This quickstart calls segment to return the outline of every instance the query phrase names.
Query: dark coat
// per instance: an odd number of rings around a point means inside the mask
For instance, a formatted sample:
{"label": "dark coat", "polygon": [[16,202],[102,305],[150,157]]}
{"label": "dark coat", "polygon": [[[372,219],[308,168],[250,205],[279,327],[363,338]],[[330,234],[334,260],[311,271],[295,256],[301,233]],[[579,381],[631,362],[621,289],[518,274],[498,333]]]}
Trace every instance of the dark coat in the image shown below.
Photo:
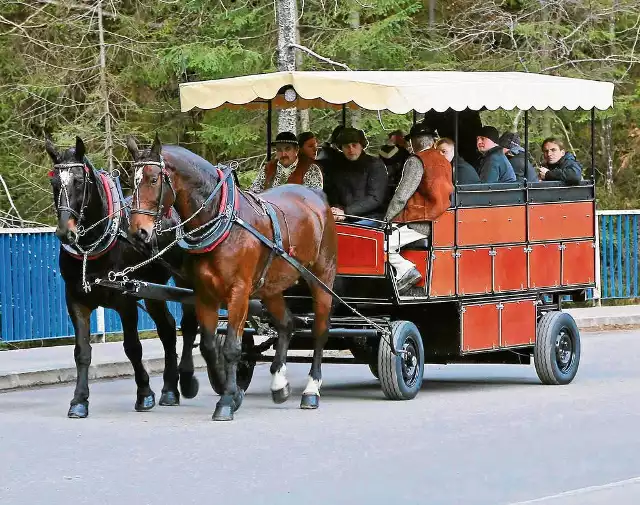
{"label": "dark coat", "polygon": [[537,182],[538,178],[537,173],[533,165],[527,160],[525,164],[525,153],[523,152],[513,156],[507,155],[507,157],[512,166],[517,181],[520,182],[526,178],[527,182]]}
{"label": "dark coat", "polygon": [[380,158],[386,166],[388,179],[387,186],[387,191],[385,199],[385,207],[390,202],[402,176],[402,172],[404,164],[410,155],[409,151],[404,147],[396,145],[385,145],[380,149],[379,156]]}
{"label": "dark coat", "polygon": [[513,168],[511,164],[505,155],[501,146],[497,146],[484,153],[480,163],[479,175],[482,183],[497,183],[516,182],[516,177]]}
{"label": "dark coat", "polygon": [[460,155],[458,157],[456,169],[456,184],[476,184],[481,182],[478,174],[474,167],[463,159]]}
{"label": "dark coat", "polygon": [[345,158],[330,168],[325,178],[325,190],[331,206],[342,208],[346,214],[374,218],[382,218],[386,210],[385,205],[385,197],[387,189],[387,171],[383,162],[378,158],[363,152],[359,159],[355,161],[350,161]]}
{"label": "dark coat", "polygon": [[574,155],[570,153],[566,153],[556,164],[550,164],[545,167],[549,169],[545,176],[545,180],[550,181],[561,181],[570,185],[577,185],[582,179],[582,167],[580,163],[576,161]]}

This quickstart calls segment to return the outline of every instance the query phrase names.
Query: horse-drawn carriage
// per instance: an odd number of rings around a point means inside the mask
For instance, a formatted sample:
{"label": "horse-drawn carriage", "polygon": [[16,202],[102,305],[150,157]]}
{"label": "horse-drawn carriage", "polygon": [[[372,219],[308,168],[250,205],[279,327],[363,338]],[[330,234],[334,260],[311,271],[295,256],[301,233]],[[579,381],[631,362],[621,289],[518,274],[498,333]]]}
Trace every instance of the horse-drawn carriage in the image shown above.
{"label": "horse-drawn carriage", "polygon": [[[405,246],[400,253],[416,265],[424,280],[400,296],[387,257],[390,224],[376,228],[348,222],[337,223],[337,269],[326,349],[351,350],[353,362],[368,364],[380,381],[384,394],[391,399],[413,399],[422,386],[424,363],[494,363],[529,364],[533,356],[538,377],[544,384],[568,384],[577,373],[580,357],[580,334],[572,317],[560,310],[563,295],[585,300],[587,290],[596,287],[596,253],[595,171],[593,150],[595,110],[611,107],[613,87],[610,83],[519,73],[403,72],[282,72],[180,85],[182,110],[249,107],[267,110],[267,157],[271,156],[271,122],[273,108],[308,107],[343,108],[358,108],[399,113],[453,110],[457,145],[459,111],[503,108],[524,110],[525,150],[528,144],[529,109],[591,109],[592,148],[590,177],[572,187],[555,182],[539,182],[456,185],[450,208],[432,224],[431,237]],[[314,281],[306,268],[302,279],[283,293],[293,317],[293,336],[289,349],[313,349],[314,309],[309,287]],[[136,297],[193,302],[191,291],[112,277],[98,282]],[[239,387],[248,387],[256,360],[265,359],[260,353],[274,342],[255,345],[256,327],[249,324],[244,328],[242,360],[237,369]],[[247,313],[261,322],[269,321],[260,303],[250,303]],[[155,172],[156,185],[160,173],[159,218],[163,198],[164,172]],[[213,387],[221,394],[224,387],[209,371]],[[217,333],[220,340],[227,331],[227,322],[221,321]],[[273,248],[273,234],[263,233],[263,243]],[[164,162],[137,161],[140,166],[157,165],[164,171]],[[295,262],[281,247],[275,247],[276,255]],[[175,198],[177,190],[166,175]]]}

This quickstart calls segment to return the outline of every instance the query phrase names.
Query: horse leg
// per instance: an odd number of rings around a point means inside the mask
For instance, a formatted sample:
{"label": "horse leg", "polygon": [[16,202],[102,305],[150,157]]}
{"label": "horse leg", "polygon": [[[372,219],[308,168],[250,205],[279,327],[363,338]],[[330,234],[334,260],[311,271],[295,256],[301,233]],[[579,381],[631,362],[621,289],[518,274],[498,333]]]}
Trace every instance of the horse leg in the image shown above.
{"label": "horse leg", "polygon": [[88,372],[91,361],[92,350],[90,340],[90,317],[92,309],[74,300],[68,291],[66,297],[67,308],[75,331],[75,343],[74,356],[76,365],[77,373],[76,385],[73,398],[70,403],[70,407],[67,414],[69,418],[86,418],[88,415],[88,401],[89,395]]}
{"label": "horse leg", "polygon": [[282,293],[277,295],[263,300],[264,306],[271,315],[278,334],[278,338],[275,348],[275,356],[270,368],[272,376],[271,389],[273,402],[278,404],[283,403],[289,398],[291,390],[289,383],[286,377],[286,361],[287,353],[292,333],[294,328],[292,315],[288,309]]}
{"label": "horse leg", "polygon": [[116,309],[120,316],[123,328],[123,345],[125,353],[133,367],[135,380],[137,387],[137,396],[134,408],[137,411],[147,411],[152,409],[155,405],[155,393],[150,389],[149,376],[142,363],[142,347],[137,330],[138,320],[137,304],[127,301]]}
{"label": "horse leg", "polygon": [[155,300],[145,300],[145,305],[149,314],[156,324],[157,332],[163,346],[165,357],[165,363],[163,375],[163,384],[162,393],[159,401],[159,405],[164,406],[178,406],[180,403],[180,395],[178,391],[178,371],[176,345],[176,327],[175,320],[169,311],[166,302]]}
{"label": "horse leg", "polygon": [[307,385],[302,395],[300,407],[303,409],[317,409],[319,405],[320,389],[322,381],[321,366],[323,354],[323,350],[327,342],[329,334],[329,320],[332,304],[332,296],[317,285],[313,284],[310,287],[313,300],[314,314],[313,332],[314,344],[314,351],[312,360],[312,364]]}
{"label": "horse leg", "polygon": [[199,385],[198,380],[194,374],[193,347],[198,329],[198,322],[195,309],[192,305],[182,304],[183,315],[181,321],[181,328],[183,339],[183,348],[179,368],[180,390],[185,398],[194,398],[197,394],[199,390]]}
{"label": "horse leg", "polygon": [[209,375],[215,383],[217,388],[221,391],[226,378],[224,374],[224,366],[221,362],[221,357],[220,350],[216,347],[215,340],[219,316],[220,303],[216,302],[206,302],[197,298],[195,307],[197,319],[200,324],[200,331],[201,335],[200,344],[200,351],[206,363]]}
{"label": "horse leg", "polygon": [[237,367],[241,357],[242,347],[242,338],[249,305],[249,289],[243,285],[237,285],[232,289],[228,304],[228,313],[229,313],[226,338],[222,349],[226,378],[223,393],[216,406],[213,416],[214,421],[233,421],[234,413],[240,406],[244,397],[244,390],[237,388]]}

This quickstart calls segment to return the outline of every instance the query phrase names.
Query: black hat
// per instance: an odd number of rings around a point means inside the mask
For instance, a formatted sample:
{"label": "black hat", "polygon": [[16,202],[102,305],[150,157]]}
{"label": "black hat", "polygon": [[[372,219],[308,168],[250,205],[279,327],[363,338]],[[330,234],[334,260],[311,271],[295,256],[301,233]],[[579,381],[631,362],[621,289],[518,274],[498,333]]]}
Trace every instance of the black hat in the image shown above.
{"label": "black hat", "polygon": [[335,143],[339,146],[354,143],[359,143],[365,148],[367,147],[368,143],[365,135],[363,131],[355,128],[351,128],[347,127],[349,128],[345,128],[339,133]]}
{"label": "black hat", "polygon": [[437,135],[435,131],[427,125],[423,123],[415,123],[411,128],[408,134],[404,138],[408,141],[413,137],[426,136],[428,135],[433,136]]}
{"label": "black hat", "polygon": [[511,151],[514,155],[524,151],[524,149],[521,145],[520,138],[517,133],[510,132],[506,132],[499,138],[498,145]]}
{"label": "black hat", "polygon": [[487,138],[491,140],[498,145],[500,135],[498,131],[495,127],[491,126],[483,126],[476,134],[477,137],[483,137]]}
{"label": "black hat", "polygon": [[288,144],[298,146],[298,141],[294,133],[287,131],[285,131],[278,134],[275,139],[274,145],[281,144]]}
{"label": "black hat", "polygon": [[332,132],[332,133],[329,139],[329,144],[333,144],[337,143],[337,140],[341,132],[345,129],[345,125],[339,124],[341,125],[336,126]]}

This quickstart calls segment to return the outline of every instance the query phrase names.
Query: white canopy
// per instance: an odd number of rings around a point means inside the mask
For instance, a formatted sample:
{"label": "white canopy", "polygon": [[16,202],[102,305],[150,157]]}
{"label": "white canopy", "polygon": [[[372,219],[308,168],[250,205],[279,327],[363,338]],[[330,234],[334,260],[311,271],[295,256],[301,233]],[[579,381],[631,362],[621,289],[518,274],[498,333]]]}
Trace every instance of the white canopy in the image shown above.
{"label": "white canopy", "polygon": [[[613,105],[613,83],[518,72],[401,71],[295,71],[263,74],[180,84],[181,111],[186,112],[196,107],[201,109],[232,108],[266,108],[270,99],[274,108],[332,108],[345,106],[376,111],[385,109],[400,115],[414,110],[422,113],[431,110],[444,111],[450,108],[459,111],[469,108],[473,110],[488,109],[554,110],[565,108],[570,110],[595,108],[605,110]],[[292,86],[298,95],[291,101],[287,101],[281,89]]]}

